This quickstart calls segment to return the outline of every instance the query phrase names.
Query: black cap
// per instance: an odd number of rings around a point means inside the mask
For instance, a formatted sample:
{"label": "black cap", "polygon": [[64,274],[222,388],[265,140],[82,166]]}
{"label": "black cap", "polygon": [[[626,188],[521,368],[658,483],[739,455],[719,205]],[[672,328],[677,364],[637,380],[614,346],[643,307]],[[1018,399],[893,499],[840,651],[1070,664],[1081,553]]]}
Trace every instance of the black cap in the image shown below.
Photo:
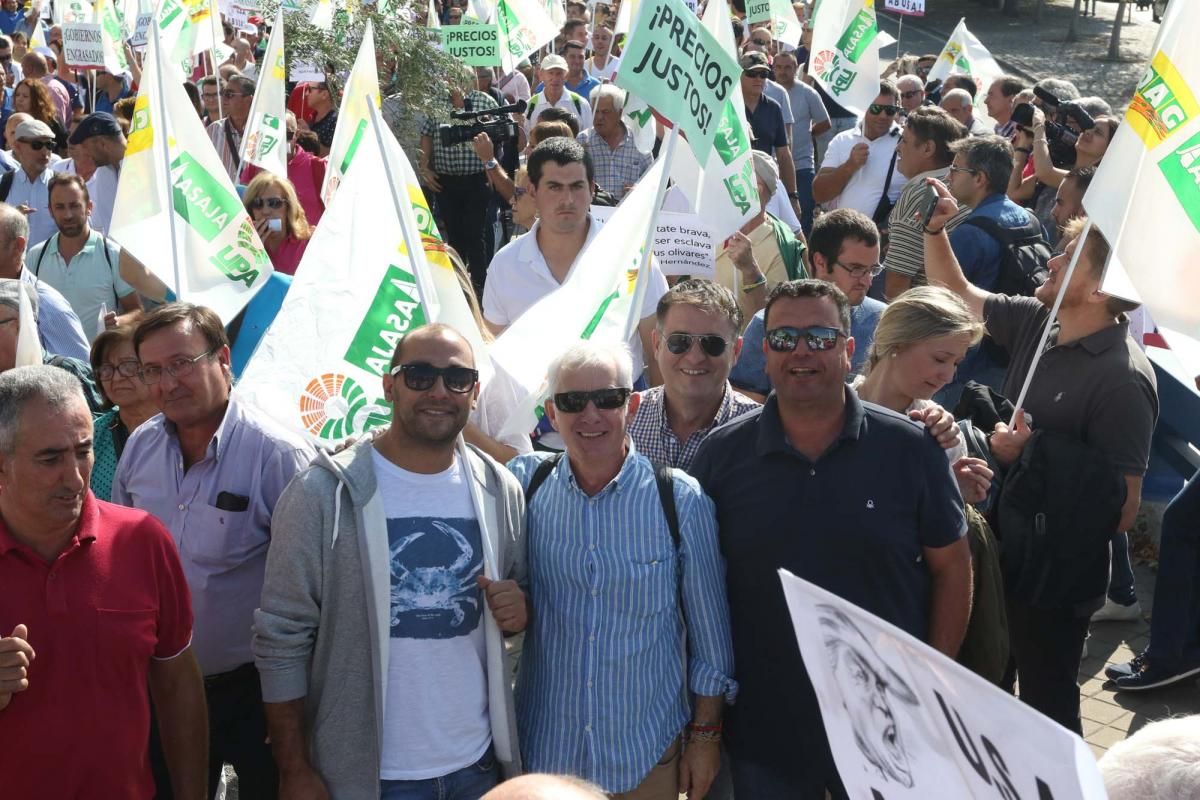
{"label": "black cap", "polygon": [[69,144],[77,145],[94,136],[120,136],[123,132],[117,121],[111,114],[104,112],[96,112],[86,117],[82,120],[68,139]]}

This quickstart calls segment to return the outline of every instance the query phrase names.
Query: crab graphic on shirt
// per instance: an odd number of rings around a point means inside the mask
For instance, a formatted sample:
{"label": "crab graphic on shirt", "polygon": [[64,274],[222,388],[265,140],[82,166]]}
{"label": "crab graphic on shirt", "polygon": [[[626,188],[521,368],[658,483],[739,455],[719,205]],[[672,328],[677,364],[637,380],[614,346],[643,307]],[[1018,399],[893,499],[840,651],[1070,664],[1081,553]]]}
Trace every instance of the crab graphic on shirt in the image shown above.
{"label": "crab graphic on shirt", "polygon": [[390,603],[390,629],[393,638],[440,639],[466,635],[477,626],[480,616],[480,594],[475,578],[483,572],[478,523],[472,519],[436,519],[425,517],[388,519],[391,582]]}

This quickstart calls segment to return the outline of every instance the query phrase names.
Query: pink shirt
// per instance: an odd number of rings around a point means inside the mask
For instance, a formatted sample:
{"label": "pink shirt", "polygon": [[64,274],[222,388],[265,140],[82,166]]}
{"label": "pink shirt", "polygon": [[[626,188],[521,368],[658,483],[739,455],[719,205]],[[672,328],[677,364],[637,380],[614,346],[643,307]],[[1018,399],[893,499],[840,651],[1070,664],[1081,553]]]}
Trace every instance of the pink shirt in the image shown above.
{"label": "pink shirt", "polygon": [[65,129],[69,129],[69,123],[72,117],[69,92],[51,75],[46,75],[39,80],[46,86],[57,109],[59,120]]}
{"label": "pink shirt", "polygon": [[285,274],[293,275],[304,254],[308,240],[301,240],[288,236],[273,252],[268,250],[274,269]]}

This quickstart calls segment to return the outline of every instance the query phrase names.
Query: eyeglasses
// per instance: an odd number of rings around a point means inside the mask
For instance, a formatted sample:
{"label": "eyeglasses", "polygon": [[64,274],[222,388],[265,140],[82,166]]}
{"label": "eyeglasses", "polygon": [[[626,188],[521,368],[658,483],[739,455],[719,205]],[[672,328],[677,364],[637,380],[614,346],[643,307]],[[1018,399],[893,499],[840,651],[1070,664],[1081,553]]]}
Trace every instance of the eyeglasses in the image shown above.
{"label": "eyeglasses", "polygon": [[597,410],[614,410],[625,405],[632,390],[624,387],[617,387],[586,391],[571,391],[556,393],[553,397],[554,405],[560,412],[574,414],[583,412],[590,401]]}
{"label": "eyeglasses", "polygon": [[975,174],[979,170],[968,168],[960,167],[956,165],[951,165],[949,168],[949,173],[953,173],[960,172],[971,174]]}
{"label": "eyeglasses", "polygon": [[142,382],[147,385],[152,385],[159,382],[164,371],[173,377],[178,378],[186,377],[192,373],[197,362],[213,354],[217,348],[210,349],[192,358],[181,358],[173,361],[164,367],[154,366],[143,367],[139,370],[138,374]]}
{"label": "eyeglasses", "polygon": [[115,375],[119,374],[123,377],[130,378],[137,376],[139,372],[139,362],[135,359],[128,359],[120,361],[116,366],[109,364],[104,364],[100,366],[97,372],[99,378],[103,381],[108,381],[113,379]]}
{"label": "eyeglasses", "polygon": [[12,56],[11,51],[7,53],[0,53],[0,63],[8,63],[12,60]]}
{"label": "eyeglasses", "polygon": [[206,99],[215,100],[218,96],[220,92],[202,92],[202,97]]}
{"label": "eyeglasses", "polygon": [[35,140],[31,141],[22,139],[21,142],[29,146],[35,151],[40,151],[44,149],[51,150],[54,146],[54,142],[45,140]]}
{"label": "eyeglasses", "polygon": [[907,100],[917,96],[923,93],[923,90],[911,90],[907,91],[901,92],[902,99]]}
{"label": "eyeglasses", "polygon": [[711,357],[719,357],[724,353],[728,344],[727,340],[714,334],[704,334],[672,333],[666,337],[665,341],[668,351],[676,355],[681,355],[690,351],[694,342],[698,342],[704,353]]}
{"label": "eyeglasses", "polygon": [[900,107],[896,105],[884,105],[873,103],[868,106],[868,112],[875,115],[881,114],[885,114],[892,117],[900,111]]}
{"label": "eyeglasses", "polygon": [[232,91],[230,90],[225,90],[220,93],[220,96],[224,99],[231,99],[237,97],[247,97],[251,96],[251,94]]}
{"label": "eyeglasses", "polygon": [[832,262],[842,268],[855,278],[861,278],[869,276],[873,278],[881,274],[884,268],[882,264],[877,263],[872,265],[847,265],[837,261]]}
{"label": "eyeglasses", "polygon": [[393,377],[402,376],[404,385],[411,391],[424,392],[431,389],[440,376],[447,391],[459,394],[469,393],[477,385],[479,374],[476,369],[460,366],[436,367],[426,362],[414,362],[397,366],[389,372]]}
{"label": "eyeglasses", "polygon": [[256,210],[261,210],[264,206],[273,210],[277,210],[287,205],[287,200],[282,198],[260,198],[253,199],[249,204],[251,209]]}
{"label": "eyeglasses", "polygon": [[783,326],[767,332],[766,340],[769,348],[775,352],[785,353],[795,351],[802,337],[811,352],[827,351],[833,349],[836,345],[838,337],[847,335],[842,331],[835,328],[820,326],[812,326],[804,328],[798,328],[790,326]]}
{"label": "eyeglasses", "polygon": [[528,189],[524,187],[515,187],[513,190],[513,200],[515,201],[528,194]]}

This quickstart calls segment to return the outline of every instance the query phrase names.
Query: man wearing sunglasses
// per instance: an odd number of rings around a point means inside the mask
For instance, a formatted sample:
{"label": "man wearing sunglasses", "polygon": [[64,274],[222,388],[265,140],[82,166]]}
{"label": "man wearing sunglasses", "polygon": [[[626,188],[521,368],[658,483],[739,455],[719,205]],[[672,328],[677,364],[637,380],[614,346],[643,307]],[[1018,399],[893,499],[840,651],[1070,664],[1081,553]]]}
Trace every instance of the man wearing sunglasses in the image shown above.
{"label": "man wearing sunglasses", "polygon": [[470,343],[450,327],[431,323],[402,337],[382,386],[392,409],[392,424],[380,437],[364,440],[332,457],[322,453],[291,485],[277,507],[261,608],[256,612],[254,645],[284,797],[361,797],[477,800],[502,778],[521,773],[510,682],[511,670],[502,635],[523,631],[527,618],[524,579],[524,502],[519,484],[503,467],[473,447],[457,445],[480,390]]}
{"label": "man wearing sunglasses", "polygon": [[0,199],[17,208],[25,215],[29,225],[29,236],[25,246],[29,249],[47,239],[55,232],[55,223],[50,213],[47,186],[55,173],[49,168],[55,142],[54,132],[42,121],[30,118],[18,125],[14,133],[12,153],[20,168],[12,173],[11,184],[6,196]]}
{"label": "man wearing sunglasses", "polygon": [[735,695],[723,574],[711,504],[685,472],[656,467],[630,443],[626,427],[640,400],[632,392],[632,363],[625,347],[583,340],[551,363],[548,374],[551,397],[544,408],[567,446],[564,456],[536,453],[517,457],[508,466],[527,489],[532,624],[526,637],[518,681],[518,718],[526,764],[529,771],[570,774],[593,781],[614,797],[644,800],[675,800],[680,792],[704,798],[719,766],[722,708]]}
{"label": "man wearing sunglasses", "polygon": [[[856,128],[840,133],[830,142],[813,183],[813,199],[828,210],[850,208],[868,215],[879,224],[886,222],[886,213],[899,196],[906,179],[895,167],[897,143],[901,128],[897,123],[899,91],[891,80],[883,79],[879,85],[879,92]],[[882,220],[876,215],[886,205]]]}
{"label": "man wearing sunglasses", "polygon": [[[184,303],[170,303],[147,315],[134,331],[133,344],[140,363],[139,375],[162,413],[141,425],[128,441],[113,482],[112,502],[151,512],[167,526],[176,541],[192,597],[194,620],[193,647],[204,677],[209,720],[208,785],[215,788],[224,763],[233,764],[245,797],[275,798],[279,779],[269,748],[258,674],[254,666],[249,633],[262,590],[274,509],[285,487],[310,461],[315,452],[305,439],[231,395],[230,349],[222,322],[211,309]],[[163,748],[151,741],[151,765],[162,764]]]}
{"label": "man wearing sunglasses", "polygon": [[962,500],[935,432],[947,421],[940,417],[927,432],[892,412],[862,402],[845,382],[856,343],[848,336],[851,308],[844,294],[828,281],[802,280],[778,285],[765,308],[767,369],[775,389],[760,413],[750,413],[713,431],[701,446],[691,471],[716,505],[721,546],[727,563],[727,584],[740,692],[727,726],[735,796],[768,800],[846,796],[828,748],[817,702],[795,641],[777,570],[784,568],[870,611],[954,658],[960,646],[970,610],[971,570]]}
{"label": "man wearing sunglasses", "polygon": [[901,106],[901,115],[905,117],[923,105],[925,98],[924,85],[921,79],[914,75],[905,75],[898,78],[896,82]]}

